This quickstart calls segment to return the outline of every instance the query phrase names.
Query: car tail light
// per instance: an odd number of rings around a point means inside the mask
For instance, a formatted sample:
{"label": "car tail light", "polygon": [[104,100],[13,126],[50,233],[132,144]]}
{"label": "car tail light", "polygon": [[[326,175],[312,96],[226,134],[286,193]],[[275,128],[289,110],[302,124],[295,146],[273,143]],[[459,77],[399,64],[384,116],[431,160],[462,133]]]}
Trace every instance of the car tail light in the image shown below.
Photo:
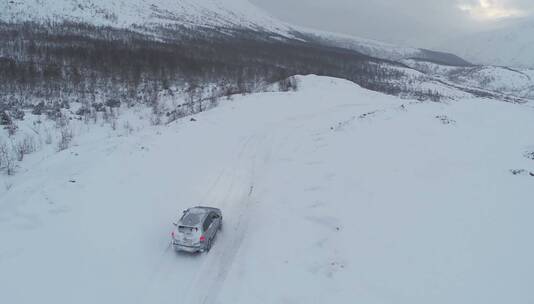
{"label": "car tail light", "polygon": [[171,234],[173,239],[174,237],[175,239],[175,233],[173,230]]}
{"label": "car tail light", "polygon": [[200,241],[203,242],[205,241],[205,236],[201,235],[203,236],[200,236]]}

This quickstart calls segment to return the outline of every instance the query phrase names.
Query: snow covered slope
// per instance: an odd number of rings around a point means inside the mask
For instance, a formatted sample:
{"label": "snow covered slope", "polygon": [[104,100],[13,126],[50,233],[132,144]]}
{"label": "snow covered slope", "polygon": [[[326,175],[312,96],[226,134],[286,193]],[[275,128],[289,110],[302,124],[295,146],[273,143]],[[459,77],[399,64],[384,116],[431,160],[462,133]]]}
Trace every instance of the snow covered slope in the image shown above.
{"label": "snow covered slope", "polygon": [[402,63],[427,75],[449,81],[457,85],[513,95],[521,98],[534,99],[534,70],[530,69],[515,69],[497,66],[469,66],[465,67],[441,65],[432,62],[417,60],[403,60]]}
{"label": "snow covered slope", "polygon": [[284,24],[272,18],[245,0],[135,0],[131,1],[119,0],[92,0],[88,1],[72,0],[15,0],[0,2],[0,20],[11,22],[31,21],[40,22],[53,22],[68,21],[120,27],[128,27],[132,25],[169,24],[176,24],[188,26],[223,27],[239,27],[253,29],[261,29],[284,33],[288,30]]}
{"label": "snow covered slope", "polygon": [[441,47],[444,49],[453,52],[475,63],[523,68],[534,68],[534,20],[527,20],[522,22],[513,24],[496,30],[476,34],[450,41]]}
{"label": "snow covered slope", "polygon": [[[534,189],[533,160],[523,156],[534,151],[534,109],[530,106],[475,99],[444,103],[406,101],[362,89],[347,81],[309,76],[300,78],[300,92],[288,93],[267,93],[236,97],[215,109],[165,127],[147,128],[126,137],[111,129],[101,140],[85,141],[76,136],[79,145],[57,154],[30,154],[15,177],[0,176],[0,303],[347,303],[533,303],[534,246],[531,240]],[[223,208],[226,226],[207,255],[175,254],[169,247],[171,224],[182,209],[201,203]],[[524,169],[521,174],[511,175],[510,169]]]}

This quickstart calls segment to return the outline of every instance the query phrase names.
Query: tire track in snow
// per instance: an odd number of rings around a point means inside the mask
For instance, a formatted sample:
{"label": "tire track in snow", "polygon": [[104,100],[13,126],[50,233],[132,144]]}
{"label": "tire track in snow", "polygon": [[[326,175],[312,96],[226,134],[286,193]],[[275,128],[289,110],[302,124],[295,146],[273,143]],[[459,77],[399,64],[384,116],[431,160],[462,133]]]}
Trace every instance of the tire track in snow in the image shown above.
{"label": "tire track in snow", "polygon": [[[232,186],[226,194],[221,206],[225,212],[234,218],[225,217],[224,230],[216,236],[219,240],[214,243],[214,247],[206,256],[206,260],[201,267],[190,287],[189,294],[185,303],[217,303],[217,298],[232,267],[243,242],[246,236],[251,210],[251,204],[253,197],[255,184],[256,164],[258,156],[265,147],[266,136],[261,134],[255,134],[248,139],[239,155],[237,165],[233,167],[232,184],[240,183],[240,186]],[[239,197],[235,200],[236,204],[232,204],[233,197]]]}
{"label": "tire track in snow", "polygon": [[169,243],[155,262],[149,280],[149,284],[138,298],[140,303],[148,303],[148,299],[152,299],[157,296],[159,282],[169,286],[169,280],[176,281],[176,299],[180,299],[184,303],[216,303],[218,295],[224,284],[225,279],[232,267],[241,245],[246,236],[250,209],[250,204],[255,186],[254,182],[256,161],[263,149],[270,153],[271,149],[265,149],[265,142],[266,136],[261,133],[255,133],[242,140],[235,157],[231,159],[226,167],[221,170],[208,189],[202,203],[211,204],[222,209],[224,218],[224,228],[217,236],[210,253],[194,255],[180,266],[188,268],[183,274],[193,274],[191,280],[184,280],[182,274],[177,274],[177,258],[189,258],[189,255],[176,256]]}
{"label": "tire track in snow", "polygon": [[[226,166],[219,174],[207,191],[203,199],[202,203],[212,203],[218,198],[216,197],[212,199],[210,198],[214,196],[215,189],[221,187],[221,182],[226,174],[227,175],[231,167]],[[250,143],[253,138],[253,136],[246,137],[237,154],[237,160],[241,159],[243,155]],[[232,172],[232,177],[226,180],[234,181],[236,172],[234,167],[234,169]],[[230,190],[226,192],[232,192]],[[217,196],[217,193],[215,193],[215,196]]]}
{"label": "tire track in snow", "polygon": [[[209,188],[205,195],[201,204],[210,204],[217,203],[218,199],[223,204],[218,206],[224,211],[224,207],[232,194],[238,177],[240,167],[239,165],[242,159],[254,137],[252,134],[244,139],[238,149],[236,149],[236,158],[229,161],[230,165],[223,168],[219,173]],[[170,240],[166,247],[163,251],[158,259],[154,263],[153,269],[150,274],[147,288],[143,290],[141,294],[138,298],[138,303],[150,303],[147,299],[151,299],[156,291],[156,283],[167,280],[169,275],[176,269],[177,257],[172,247]],[[179,290],[178,298],[184,297],[183,292],[187,295],[191,290],[195,289],[197,284],[202,278],[199,274],[203,271],[197,271],[193,280],[189,280],[185,288]],[[203,259],[207,257],[200,255],[198,256],[191,256],[194,258]],[[200,269],[203,269],[206,260],[200,262]],[[180,257],[189,257],[187,253]],[[192,261],[185,261],[186,264]],[[214,247],[217,246],[215,241]]]}

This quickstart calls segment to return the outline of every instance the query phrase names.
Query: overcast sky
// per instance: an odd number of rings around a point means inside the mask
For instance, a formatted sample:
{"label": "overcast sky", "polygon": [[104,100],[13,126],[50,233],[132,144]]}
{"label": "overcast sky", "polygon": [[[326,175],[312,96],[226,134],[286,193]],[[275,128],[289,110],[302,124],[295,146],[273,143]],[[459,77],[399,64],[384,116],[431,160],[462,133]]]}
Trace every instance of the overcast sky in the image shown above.
{"label": "overcast sky", "polygon": [[534,0],[249,0],[258,6],[263,8],[279,19],[295,24],[325,30],[343,33],[410,46],[421,47],[434,47],[455,36],[491,28],[501,24],[522,18],[531,16],[534,11]]}

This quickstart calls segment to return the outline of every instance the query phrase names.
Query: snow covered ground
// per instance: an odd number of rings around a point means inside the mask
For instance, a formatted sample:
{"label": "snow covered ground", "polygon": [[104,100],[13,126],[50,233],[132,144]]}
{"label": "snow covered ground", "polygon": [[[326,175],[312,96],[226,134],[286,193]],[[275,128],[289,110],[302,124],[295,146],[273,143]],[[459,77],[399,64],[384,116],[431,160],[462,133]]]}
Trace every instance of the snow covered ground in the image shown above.
{"label": "snow covered ground", "polygon": [[[80,145],[43,157],[44,150],[28,157],[32,167],[12,177],[0,175],[0,303],[335,303],[339,302],[396,303],[533,303],[534,245],[531,241],[534,187],[534,161],[527,156],[534,151],[534,109],[531,104],[520,105],[479,99],[467,99],[446,103],[412,102],[362,89],[350,82],[314,76],[300,77],[300,91],[288,93],[264,93],[237,97],[214,109],[164,127],[147,127],[129,136],[106,136],[94,141],[78,138]],[[172,223],[182,209],[200,204],[222,208],[226,225],[208,255],[175,254],[169,246]],[[510,170],[525,170],[514,176]]]}

